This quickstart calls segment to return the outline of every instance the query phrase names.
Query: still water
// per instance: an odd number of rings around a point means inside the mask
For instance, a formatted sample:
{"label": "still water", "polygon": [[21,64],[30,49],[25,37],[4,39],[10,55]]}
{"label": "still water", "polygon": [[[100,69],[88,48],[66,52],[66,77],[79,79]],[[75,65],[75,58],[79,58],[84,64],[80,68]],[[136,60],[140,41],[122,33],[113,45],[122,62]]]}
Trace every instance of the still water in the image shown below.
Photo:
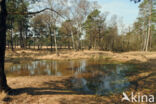
{"label": "still water", "polygon": [[83,91],[87,93],[91,93],[101,95],[109,94],[114,93],[119,93],[127,89],[130,84],[127,78],[126,73],[129,70],[131,70],[135,68],[135,66],[134,65],[120,64],[109,64],[104,61],[100,60],[75,60],[67,61],[41,60],[37,60],[35,61],[27,61],[23,63],[13,64],[6,68],[6,73],[7,75],[18,76],[35,76],[40,75],[59,76],[73,76],[73,78],[71,81],[75,90],[78,90]]}

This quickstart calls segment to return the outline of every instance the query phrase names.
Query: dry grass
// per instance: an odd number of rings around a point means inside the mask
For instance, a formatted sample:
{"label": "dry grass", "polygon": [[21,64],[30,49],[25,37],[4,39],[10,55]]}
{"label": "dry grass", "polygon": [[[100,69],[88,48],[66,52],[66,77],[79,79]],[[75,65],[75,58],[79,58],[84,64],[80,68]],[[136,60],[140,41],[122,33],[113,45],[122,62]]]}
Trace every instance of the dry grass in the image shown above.
{"label": "dry grass", "polygon": [[108,60],[112,60],[122,62],[126,62],[132,60],[137,60],[141,62],[145,62],[150,59],[156,59],[156,52],[131,52],[119,53],[115,53],[107,51],[97,51],[93,50],[87,51],[89,50],[80,51],[76,52],[71,50],[69,51],[62,51],[60,52],[60,56],[57,56],[54,51],[52,54],[50,51],[39,50],[41,51],[35,50],[17,50],[13,52],[8,50],[6,52],[6,58],[25,58],[38,59],[42,59],[59,60],[64,60],[81,59],[87,59],[94,58],[92,59],[102,58]]}
{"label": "dry grass", "polygon": [[7,93],[3,92],[1,92],[0,95],[0,101],[2,101],[6,98],[8,97]]}

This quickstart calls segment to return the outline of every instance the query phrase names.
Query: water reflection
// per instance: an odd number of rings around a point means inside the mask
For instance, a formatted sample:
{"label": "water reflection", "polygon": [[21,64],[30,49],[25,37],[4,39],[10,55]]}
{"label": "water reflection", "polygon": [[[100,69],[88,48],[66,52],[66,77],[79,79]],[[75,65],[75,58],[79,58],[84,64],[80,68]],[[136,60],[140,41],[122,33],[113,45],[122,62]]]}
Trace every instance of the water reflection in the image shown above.
{"label": "water reflection", "polygon": [[125,66],[121,66],[123,65],[119,66],[116,66],[116,68],[115,72],[113,72],[108,75],[104,76],[99,79],[101,82],[102,83],[98,83],[98,85],[96,93],[101,95],[103,94],[107,94],[111,93],[120,92],[129,86],[129,83],[124,73],[122,73],[122,69],[123,71]]}
{"label": "water reflection", "polygon": [[79,62],[79,66],[80,67],[76,68],[75,75],[82,73],[86,71],[86,60],[82,60]]}
{"label": "water reflection", "polygon": [[22,64],[13,64],[12,66],[8,67],[6,67],[6,73],[10,75],[19,76],[24,76],[22,75],[26,76],[43,75],[49,75],[60,76],[71,75],[81,73],[85,71],[86,69],[87,64],[86,66],[87,61],[85,60],[66,61],[51,61],[44,60],[40,61],[35,61],[29,62],[25,62]]}
{"label": "water reflection", "polygon": [[[73,87],[78,90],[83,90],[85,92],[90,93],[94,93],[100,95],[105,95],[113,93],[118,93],[122,92],[122,91],[127,89],[130,84],[127,78],[126,79],[126,74],[124,73],[126,70],[130,70],[132,68],[131,65],[114,65],[108,64],[110,65],[103,65],[99,67],[97,67],[102,69],[100,71],[98,68],[98,72],[95,68],[95,66],[91,68],[94,68],[89,70],[91,70],[91,73],[86,72],[87,74],[87,78],[85,73],[83,77],[80,73],[80,75],[79,77],[75,76],[73,80],[72,79]],[[103,69],[102,67],[103,66]]]}
{"label": "water reflection", "polygon": [[6,73],[9,75],[20,76],[29,76],[42,75],[65,76],[74,76],[72,80],[73,88],[77,90],[83,91],[88,93],[92,93],[100,95],[108,94],[113,93],[117,93],[122,91],[129,87],[129,83],[125,74],[125,70],[129,70],[133,68],[132,65],[112,64],[105,64],[105,62],[98,62],[91,60],[82,60],[62,61],[53,61],[44,60],[40,61],[25,62],[22,64],[14,64],[6,69]]}

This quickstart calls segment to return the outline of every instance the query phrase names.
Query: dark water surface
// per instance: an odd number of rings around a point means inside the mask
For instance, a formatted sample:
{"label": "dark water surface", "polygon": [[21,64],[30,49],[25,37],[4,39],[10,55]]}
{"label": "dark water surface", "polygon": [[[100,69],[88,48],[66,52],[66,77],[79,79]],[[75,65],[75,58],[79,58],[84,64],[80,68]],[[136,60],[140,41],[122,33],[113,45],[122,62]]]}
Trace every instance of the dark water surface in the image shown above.
{"label": "dark water surface", "polygon": [[72,76],[74,77],[72,80],[73,87],[74,89],[83,91],[88,93],[92,93],[100,95],[122,92],[122,91],[127,89],[130,84],[127,78],[126,74],[128,70],[132,70],[136,68],[135,67],[134,65],[124,64],[109,64],[104,61],[100,60],[76,60],[66,61],[42,60],[40,60],[35,61],[25,61],[24,63],[14,64],[11,65],[6,67],[6,74],[9,76],[33,76],[40,75],[59,76]]}

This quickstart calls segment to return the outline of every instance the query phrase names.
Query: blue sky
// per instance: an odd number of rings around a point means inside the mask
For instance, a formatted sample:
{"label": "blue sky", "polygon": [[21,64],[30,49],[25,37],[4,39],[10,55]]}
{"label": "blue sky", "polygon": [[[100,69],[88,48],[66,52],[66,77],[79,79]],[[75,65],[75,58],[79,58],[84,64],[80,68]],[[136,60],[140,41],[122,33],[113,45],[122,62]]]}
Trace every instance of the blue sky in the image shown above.
{"label": "blue sky", "polygon": [[[134,4],[136,3],[129,1],[131,0],[89,0],[92,1],[97,1],[98,3],[101,7],[100,9],[102,13],[107,12],[109,12],[109,17],[113,15],[117,15],[120,20],[122,19],[123,23],[127,26],[126,27],[133,24],[138,16],[139,10],[138,6],[139,4],[140,3]],[[38,6],[38,9],[42,7]],[[42,5],[43,7],[43,4]]]}
{"label": "blue sky", "polygon": [[123,22],[126,26],[131,25],[132,25],[138,16],[139,10],[138,6],[139,4],[140,3],[136,4],[135,3],[130,1],[131,0],[90,0],[93,1],[97,1],[98,3],[99,5],[100,3],[101,9],[100,7],[101,12],[109,12],[109,15],[114,15],[114,14],[118,16],[120,18],[122,18]]}

